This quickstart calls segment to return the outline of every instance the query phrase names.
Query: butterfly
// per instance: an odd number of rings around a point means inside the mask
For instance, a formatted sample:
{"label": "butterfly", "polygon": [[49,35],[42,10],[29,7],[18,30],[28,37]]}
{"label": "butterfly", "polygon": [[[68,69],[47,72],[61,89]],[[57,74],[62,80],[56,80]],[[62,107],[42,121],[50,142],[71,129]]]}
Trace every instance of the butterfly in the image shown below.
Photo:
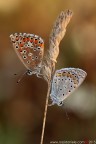
{"label": "butterfly", "polygon": [[42,66],[42,62],[44,53],[44,42],[42,38],[37,35],[33,34],[25,33],[15,33],[10,35],[11,41],[13,44],[14,49],[18,56],[21,61],[27,69],[27,70],[26,74],[30,75],[35,74],[39,77],[40,71]]}
{"label": "butterfly", "polygon": [[81,69],[77,68],[63,68],[59,70],[56,70],[55,74],[54,74],[52,83],[52,87],[50,95],[51,101],[52,99],[52,103],[51,105],[57,104],[58,106],[62,106],[65,99],[66,98],[75,90],[79,87],[84,80],[87,75],[87,73]]}

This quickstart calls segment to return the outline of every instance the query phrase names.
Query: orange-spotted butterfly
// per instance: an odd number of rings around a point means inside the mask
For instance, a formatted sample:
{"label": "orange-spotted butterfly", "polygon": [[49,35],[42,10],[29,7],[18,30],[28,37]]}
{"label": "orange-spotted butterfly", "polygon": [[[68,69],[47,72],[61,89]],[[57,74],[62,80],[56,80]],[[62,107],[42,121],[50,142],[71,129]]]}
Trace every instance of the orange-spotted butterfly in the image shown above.
{"label": "orange-spotted butterfly", "polygon": [[77,68],[63,68],[59,70],[56,70],[56,71],[53,77],[52,86],[50,97],[52,101],[52,104],[51,105],[57,104],[59,106],[63,105],[63,102],[65,99],[66,98],[75,90],[79,87],[84,80],[87,74],[84,70]]}
{"label": "orange-spotted butterfly", "polygon": [[41,68],[42,67],[42,63],[44,51],[44,42],[42,38],[37,35],[33,34],[25,33],[15,33],[10,35],[11,41],[13,44],[13,46],[19,58],[25,66],[27,69],[27,70],[26,74],[30,75],[35,74],[39,77]]}

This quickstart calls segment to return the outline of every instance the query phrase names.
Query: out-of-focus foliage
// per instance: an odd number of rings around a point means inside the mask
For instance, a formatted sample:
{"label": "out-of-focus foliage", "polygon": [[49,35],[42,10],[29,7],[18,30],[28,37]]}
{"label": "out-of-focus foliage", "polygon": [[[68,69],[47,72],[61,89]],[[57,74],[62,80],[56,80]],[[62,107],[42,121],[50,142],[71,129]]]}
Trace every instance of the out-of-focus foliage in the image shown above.
{"label": "out-of-focus foliage", "polygon": [[[66,34],[60,45],[60,53],[57,62],[56,69],[59,69],[63,67],[78,67],[84,69],[88,74],[86,79],[82,86],[68,98],[65,101],[65,106],[61,108],[56,106],[50,107],[48,109],[47,121],[46,126],[45,133],[44,144],[48,144],[51,140],[77,140],[92,139],[96,139],[96,75],[96,11],[96,0],[57,0],[53,1],[45,0],[40,1],[26,0],[0,0],[0,144],[6,143],[7,144],[37,144],[40,142],[40,138],[42,126],[42,122],[44,109],[45,101],[47,90],[47,84],[44,80],[36,78],[35,76],[25,76],[22,81],[18,85],[16,82],[22,74],[26,70],[22,63],[21,63],[13,49],[9,36],[11,33],[18,32],[24,32],[33,33],[39,35],[44,38],[45,44],[45,52],[48,48],[49,41],[49,35],[51,31],[54,22],[58,14],[63,10],[69,9],[73,10],[74,14],[72,19],[69,25],[68,25]],[[68,112],[69,120],[67,118],[65,112],[65,108]],[[18,74],[17,76],[14,76],[14,72]]]}

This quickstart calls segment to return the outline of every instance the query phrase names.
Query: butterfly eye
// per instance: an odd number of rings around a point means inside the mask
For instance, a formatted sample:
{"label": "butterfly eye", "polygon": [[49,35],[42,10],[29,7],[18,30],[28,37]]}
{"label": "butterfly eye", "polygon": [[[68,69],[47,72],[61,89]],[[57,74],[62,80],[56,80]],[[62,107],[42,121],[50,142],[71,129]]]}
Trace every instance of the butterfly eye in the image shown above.
{"label": "butterfly eye", "polygon": [[60,106],[64,105],[63,104],[62,100],[61,103],[60,101],[58,105]]}
{"label": "butterfly eye", "polygon": [[32,75],[32,71],[30,70],[28,70],[27,73],[27,75]]}

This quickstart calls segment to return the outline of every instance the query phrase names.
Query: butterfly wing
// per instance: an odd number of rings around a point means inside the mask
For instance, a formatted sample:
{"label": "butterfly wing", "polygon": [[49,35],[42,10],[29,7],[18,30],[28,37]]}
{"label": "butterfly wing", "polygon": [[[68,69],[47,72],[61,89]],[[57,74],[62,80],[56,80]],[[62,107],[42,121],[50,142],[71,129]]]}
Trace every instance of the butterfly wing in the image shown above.
{"label": "butterfly wing", "polygon": [[19,33],[20,34],[16,33],[15,34],[11,34],[10,37],[13,44],[13,46],[19,58],[28,70],[32,70],[33,71],[40,68],[41,67],[44,51],[44,42],[42,38],[38,36],[33,34]]}
{"label": "butterfly wing", "polygon": [[50,96],[53,102],[53,103],[57,103],[59,105],[63,102],[65,98],[66,98],[75,90],[79,87],[84,80],[87,74],[86,73],[86,72],[80,69],[76,68],[62,68],[64,69],[57,70],[55,73],[54,78],[53,76],[52,88]]}

